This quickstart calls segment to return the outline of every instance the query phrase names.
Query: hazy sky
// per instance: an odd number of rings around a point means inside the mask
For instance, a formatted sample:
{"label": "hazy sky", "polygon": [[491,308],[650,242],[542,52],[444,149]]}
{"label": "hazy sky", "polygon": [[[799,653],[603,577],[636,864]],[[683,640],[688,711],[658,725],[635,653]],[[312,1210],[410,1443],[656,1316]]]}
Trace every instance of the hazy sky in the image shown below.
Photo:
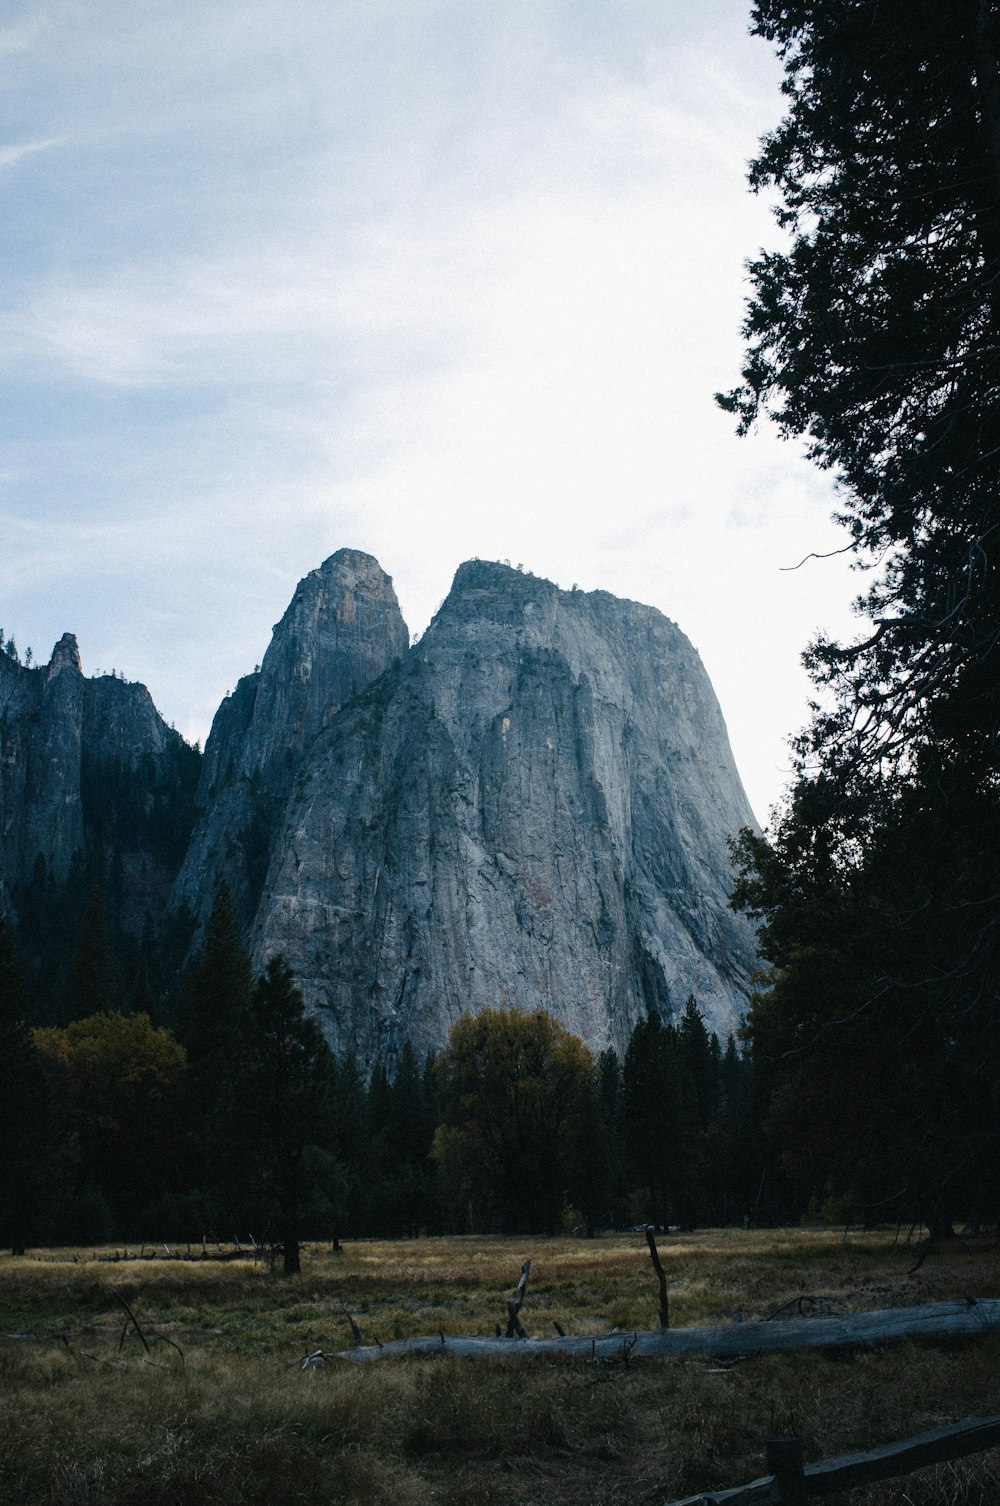
{"label": "hazy sky", "polygon": [[121,0],[8,0],[0,27],[2,84],[0,349],[5,400],[0,405],[0,626],[44,660],[63,630],[77,633],[86,673],[116,668],[148,685],[161,712],[190,738],[204,738],[219,700],[260,657],[298,579],[343,545],[371,551],[393,577],[408,626],[422,631],[465,557],[506,558],[567,587],[600,588],[657,605],[698,647],[717,690],[751,801],[762,818],[786,781],[788,736],[805,720],[808,685],[798,655],[817,627],[845,631],[859,582],[837,558],[789,571],[806,553],[839,547],[830,482],[767,430],[740,442],[712,395],[738,378],[745,258],[777,237],[766,205],[748,195],[744,173],[758,136],[780,117],[779,68],[767,45],[746,36],[748,6],[736,0]]}

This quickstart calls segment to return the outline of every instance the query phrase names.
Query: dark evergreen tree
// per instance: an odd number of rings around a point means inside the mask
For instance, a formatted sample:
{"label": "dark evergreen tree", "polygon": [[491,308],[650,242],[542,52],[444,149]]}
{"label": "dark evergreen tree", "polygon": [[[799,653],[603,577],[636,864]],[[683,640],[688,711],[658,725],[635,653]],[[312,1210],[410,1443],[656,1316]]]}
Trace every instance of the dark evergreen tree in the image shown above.
{"label": "dark evergreen tree", "polygon": [[303,999],[282,956],[273,957],[252,992],[245,1020],[246,1057],[245,1090],[253,1111],[247,1130],[247,1149],[255,1150],[261,1186],[268,1196],[267,1212],[283,1249],[283,1268],[285,1275],[299,1273],[303,1209],[308,1189],[304,1171],[307,1148],[329,1149],[332,1143],[331,1098],[334,1083],[333,1058],[316,1022],[306,1014]]}
{"label": "dark evergreen tree", "polygon": [[334,1076],[331,1097],[331,1130],[333,1151],[343,1171],[343,1219],[335,1234],[342,1233],[346,1229],[358,1234],[366,1230],[366,1197],[369,1144],[365,1085],[355,1056],[346,1054],[334,1063]]}
{"label": "dark evergreen tree", "polygon": [[876,629],[855,648],[819,643],[811,656],[817,676],[838,689],[838,710],[819,717],[813,730],[826,770],[843,762],[870,775],[910,765],[914,744],[945,738],[987,777],[995,768],[1000,675],[997,552],[1000,490],[1000,89],[997,84],[1000,10],[994,0],[917,0],[908,6],[758,0],[751,29],[775,43],[785,66],[786,119],[764,140],[750,177],[754,187],[776,192],[789,249],[763,255],[751,265],[754,293],[745,325],[748,347],[742,386],[724,400],[747,427],[765,410],[787,435],[807,436],[813,458],[842,478],[841,515],[860,564],[880,564],[865,602]]}
{"label": "dark evergreen tree", "polygon": [[776,190],[789,248],[755,261],[743,384],[724,401],[746,426],[768,411],[787,435],[806,436],[814,459],[837,473],[849,547],[874,581],[862,603],[873,625],[856,644],[816,643],[806,657],[822,699],[798,745],[795,783],[769,845],[747,833],[740,850],[739,903],[763,919],[762,945],[774,972],[751,1012],[755,1082],[771,1094],[773,1132],[801,1189],[860,1201],[870,1214],[912,1214],[945,1231],[955,1214],[997,1206],[1000,1136],[1000,892],[997,855],[1000,832],[1000,125],[1000,10],[994,0],[889,5],[759,2],[753,30],[775,42],[785,65],[786,118],[765,140],[752,172],[754,185]]}
{"label": "dark evergreen tree", "polygon": [[625,1146],[632,1190],[630,1211],[633,1217],[665,1226],[669,1220],[672,1167],[677,1150],[674,1122],[676,1084],[673,1079],[666,1028],[657,1015],[649,1014],[635,1025],[627,1047],[623,1067],[623,1115]]}
{"label": "dark evergreen tree", "polygon": [[604,1127],[610,1171],[610,1184],[608,1190],[608,1204],[601,1221],[611,1228],[619,1227],[626,1221],[627,1213],[625,1202],[628,1186],[626,1171],[623,1069],[621,1061],[613,1047],[599,1054],[598,1063],[598,1081],[601,1113]]}
{"label": "dark evergreen tree", "polygon": [[189,1135],[184,1185],[209,1192],[217,1225],[244,1226],[253,1189],[244,1152],[246,1128],[253,1110],[245,1089],[246,1021],[252,984],[252,970],[238,930],[225,884],[216,895],[198,955],[182,981],[175,1010],[176,1032],[188,1052],[184,1119]]}
{"label": "dark evergreen tree", "polygon": [[678,1046],[682,1074],[686,1078],[692,1101],[693,1115],[698,1128],[704,1131],[717,1115],[720,1084],[719,1079],[720,1054],[718,1039],[708,1032],[696,998],[692,995],[688,998],[678,1029]]}
{"label": "dark evergreen tree", "polygon": [[401,1050],[392,1086],[386,1130],[386,1143],[390,1161],[395,1170],[395,1194],[399,1231],[415,1236],[434,1219],[435,1187],[434,1166],[430,1158],[435,1128],[432,1105],[428,1103],[426,1078],[411,1043],[406,1042]]}
{"label": "dark evergreen tree", "polygon": [[367,1231],[379,1237],[389,1237],[398,1231],[397,1187],[396,1182],[398,1167],[391,1142],[390,1122],[392,1115],[392,1086],[384,1066],[376,1062],[369,1080],[366,1098],[367,1140],[365,1149],[363,1183],[365,1191],[364,1225]]}
{"label": "dark evergreen tree", "polygon": [[4,917],[0,914],[0,1240],[17,1256],[44,1234],[51,1211],[50,1199],[53,1188],[53,1143],[49,1097],[43,1068],[25,1020],[26,1002],[24,982],[13,942]]}
{"label": "dark evergreen tree", "polygon": [[101,884],[95,879],[91,884],[76,930],[76,938],[71,967],[71,996],[69,1019],[77,1019],[120,1009],[124,1001],[120,960],[113,940],[107,905]]}
{"label": "dark evergreen tree", "polygon": [[614,1158],[615,1146],[610,1122],[602,1094],[600,1075],[594,1074],[586,1084],[580,1100],[573,1137],[567,1147],[566,1162],[566,1194],[569,1207],[580,1212],[587,1235],[592,1238],[599,1226],[610,1227],[614,1223],[618,1177]]}

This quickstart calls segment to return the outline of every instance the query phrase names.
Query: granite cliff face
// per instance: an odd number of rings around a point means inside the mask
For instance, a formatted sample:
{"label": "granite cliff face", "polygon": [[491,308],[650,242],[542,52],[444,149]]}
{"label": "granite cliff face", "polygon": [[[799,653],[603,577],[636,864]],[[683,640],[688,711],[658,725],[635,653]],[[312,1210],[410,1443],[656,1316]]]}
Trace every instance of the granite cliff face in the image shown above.
{"label": "granite cliff face", "polygon": [[0,909],[16,911],[19,892],[40,872],[58,886],[66,883],[75,860],[98,854],[144,870],[147,890],[158,883],[163,901],[191,825],[184,826],[198,757],[160,717],[145,686],[106,676],[85,678],[75,637],[67,632],[56,645],[47,666],[27,667],[0,651]]}
{"label": "granite cliff face", "polygon": [[256,914],[275,836],[288,799],[316,736],[339,709],[371,684],[408,649],[409,638],[390,579],[371,556],[345,548],[301,580],[258,670],[243,678],[219,708],[207,743],[198,794],[201,816],[175,887],[175,904],[185,904],[204,922],[219,884],[226,882],[239,920],[248,927]]}
{"label": "granite cliff face", "polygon": [[458,1015],[487,1006],[547,1007],[594,1048],[623,1047],[636,1021],[650,1008],[667,1017],[694,992],[713,1028],[725,1033],[744,1010],[755,955],[752,929],[728,910],[728,837],[753,820],[734,767],[719,707],[697,654],[681,631],[654,609],[600,593],[569,592],[508,567],[476,561],[460,566],[449,596],[420,642],[411,647],[390,580],[371,556],[343,549],[301,581],[259,668],[243,679],[218,710],[203,760],[163,723],[143,686],[82,675],[75,639],[66,634],[45,667],[27,668],[0,651],[0,910],[12,909],[39,876],[77,896],[82,869],[113,882],[118,923],[135,938],[192,913],[197,929],[226,881],[258,969],[282,951],[333,1046],[390,1066],[405,1039],[421,1050],[440,1046]]}
{"label": "granite cliff face", "polygon": [[[207,751],[203,788],[208,805],[179,886],[203,913],[219,876],[238,884],[243,914],[255,899],[249,930],[256,965],[281,950],[334,1047],[389,1062],[407,1037],[420,1049],[439,1046],[461,1011],[491,1005],[550,1008],[593,1047],[622,1046],[642,1012],[680,1010],[693,991],[715,1029],[727,1030],[745,1006],[755,947],[750,927],[726,908],[731,878],[725,838],[754,821],[735,770],[721,713],[697,653],[679,630],[655,610],[602,593],[569,592],[501,565],[472,562],[459,568],[452,591],[420,643],[408,650],[394,595],[373,560],[342,554],[306,580],[295,598],[325,582],[323,612],[290,611],[278,628],[256,685],[244,683],[221,711]],[[255,779],[271,801],[259,892],[245,880],[245,857],[226,858],[218,844],[233,830],[232,803]],[[318,674],[320,631],[341,656],[343,671],[326,703],[273,688],[268,706],[297,706],[291,741],[262,698],[271,658],[295,687],[300,654]],[[361,620],[369,624],[368,656],[361,656]],[[337,592],[361,593],[356,606]],[[332,623],[352,625],[346,639]]]}

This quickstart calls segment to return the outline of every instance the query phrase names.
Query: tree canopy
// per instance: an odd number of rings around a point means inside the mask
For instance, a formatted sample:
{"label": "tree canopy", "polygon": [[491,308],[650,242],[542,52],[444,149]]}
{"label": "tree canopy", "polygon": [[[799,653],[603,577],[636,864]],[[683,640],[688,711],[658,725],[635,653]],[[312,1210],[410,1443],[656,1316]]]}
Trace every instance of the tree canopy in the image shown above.
{"label": "tree canopy", "polygon": [[453,1026],[437,1064],[442,1121],[434,1140],[434,1157],[459,1197],[472,1207],[486,1205],[501,1230],[558,1229],[569,1182],[573,1179],[574,1153],[590,1095],[596,1093],[596,1067],[587,1047],[545,1010],[487,1009],[474,1016],[465,1014]]}
{"label": "tree canopy", "polygon": [[[921,0],[905,5],[762,0],[754,7],[752,31],[774,42],[785,65],[786,117],[765,139],[750,174],[754,188],[777,191],[787,247],[763,254],[750,265],[753,290],[745,325],[747,351],[742,383],[721,401],[738,414],[744,430],[766,411],[787,436],[806,436],[812,457],[841,478],[841,514],[859,563],[876,571],[864,601],[875,629],[850,649],[820,641],[809,660],[819,681],[837,689],[837,712],[816,721],[812,739],[830,768],[838,755],[871,772],[910,763],[918,740],[953,738],[994,767],[1000,655],[996,557],[1000,502],[996,484],[1000,434],[1000,92],[997,5],[987,0]],[[969,745],[986,731],[990,747]]]}
{"label": "tree canopy", "polygon": [[761,946],[773,972],[750,1014],[757,1061],[774,1094],[773,1118],[791,1170],[884,1211],[917,1211],[941,1228],[957,1210],[974,1213],[995,1204],[997,1191],[1000,935],[1000,787],[997,740],[1000,715],[1000,486],[1000,11],[993,0],[919,0],[912,5],[758,0],[752,30],[776,44],[785,67],[786,118],[764,140],[750,173],[753,187],[775,191],[787,245],[752,262],[743,383],[721,400],[747,429],[766,412],[786,435],[806,438],[812,459],[835,472],[849,548],[872,581],[859,603],[873,625],[855,644],[814,643],[805,657],[821,696],[797,745],[796,778],[769,843],[747,832],[738,848],[741,876],[735,902],[762,919]]}

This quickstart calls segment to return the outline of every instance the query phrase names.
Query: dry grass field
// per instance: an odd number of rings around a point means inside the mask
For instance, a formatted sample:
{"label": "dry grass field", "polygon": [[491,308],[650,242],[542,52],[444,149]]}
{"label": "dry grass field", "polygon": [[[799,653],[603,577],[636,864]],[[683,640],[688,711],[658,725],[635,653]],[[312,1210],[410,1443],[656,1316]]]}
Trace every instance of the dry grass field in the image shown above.
{"label": "dry grass field", "polygon": [[[657,1289],[643,1235],[586,1239],[457,1239],[348,1244],[341,1254],[310,1246],[299,1279],[285,1279],[249,1262],[100,1262],[89,1252],[45,1251],[0,1259],[0,1497],[6,1506],[147,1506],[212,1499],[234,1506],[314,1506],[345,1502],[380,1506],[659,1503],[711,1486],[741,1483],[763,1472],[763,1440],[779,1434],[799,1435],[810,1459],[861,1449],[971,1415],[1000,1411],[1000,1338],[960,1345],[906,1346],[837,1357],[803,1354],[720,1365],[672,1360],[613,1365],[409,1358],[302,1370],[302,1356],[351,1347],[347,1307],[368,1342],[425,1333],[492,1334],[528,1255],[533,1269],[521,1320],[530,1335],[583,1334],[656,1326]],[[884,1232],[726,1230],[660,1238],[675,1325],[754,1320],[803,1295],[809,1312],[842,1312],[972,1295],[1000,1296],[997,1252],[991,1239],[960,1239],[934,1253],[912,1277],[913,1252]],[[968,1506],[1000,1502],[1000,1451],[852,1495],[851,1503]],[[125,1319],[119,1297],[129,1300],[152,1347],[148,1356],[133,1332],[119,1349]]]}

